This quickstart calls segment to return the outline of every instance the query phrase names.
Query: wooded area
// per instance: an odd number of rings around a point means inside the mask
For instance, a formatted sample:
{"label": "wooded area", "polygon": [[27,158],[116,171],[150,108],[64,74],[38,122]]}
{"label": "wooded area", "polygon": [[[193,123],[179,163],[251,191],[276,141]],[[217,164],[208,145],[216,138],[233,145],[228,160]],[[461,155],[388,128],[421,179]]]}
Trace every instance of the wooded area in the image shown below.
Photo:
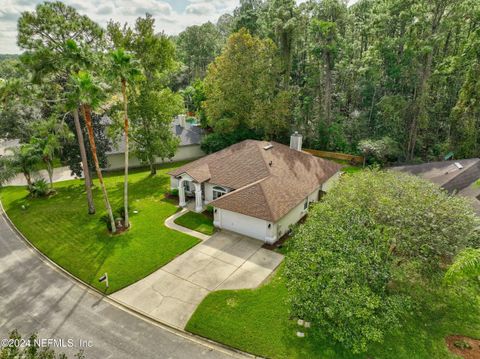
{"label": "wooded area", "polygon": [[[384,157],[391,161],[434,160],[453,150],[456,158],[478,156],[479,150],[480,95],[478,78],[480,73],[480,3],[474,0],[361,0],[351,6],[340,0],[308,1],[299,5],[293,0],[242,0],[234,13],[221,16],[216,24],[208,23],[189,27],[177,36],[155,35],[159,40],[155,62],[147,40],[139,43],[140,36],[153,36],[153,18],[139,19],[134,29],[111,21],[106,34],[96,31],[95,47],[106,48],[122,46],[136,53],[147,72],[161,74],[161,87],[168,91],[179,92],[183,95],[187,109],[201,119],[208,132],[214,132],[205,139],[204,149],[210,152],[245,138],[275,139],[286,142],[290,132],[295,129],[302,133],[308,148],[361,154],[360,142],[386,144]],[[1,110],[0,119],[3,137],[15,133],[5,123],[14,128],[39,116],[34,107],[13,104]],[[2,100],[4,107],[12,96],[5,80],[18,77],[21,72],[14,64],[17,60],[7,57],[1,64]],[[29,48],[27,39],[20,34],[19,43],[25,49]],[[12,125],[12,111],[20,119]]]}

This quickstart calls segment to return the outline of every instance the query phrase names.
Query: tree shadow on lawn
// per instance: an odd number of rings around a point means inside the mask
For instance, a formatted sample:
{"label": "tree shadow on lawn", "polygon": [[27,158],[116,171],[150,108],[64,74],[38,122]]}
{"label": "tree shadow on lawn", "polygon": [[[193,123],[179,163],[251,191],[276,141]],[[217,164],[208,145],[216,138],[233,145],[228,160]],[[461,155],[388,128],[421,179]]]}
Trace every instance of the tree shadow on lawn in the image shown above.
{"label": "tree shadow on lawn", "polygon": [[[148,197],[163,196],[168,189],[169,179],[164,176],[158,176],[153,177],[146,176],[138,181],[138,179],[133,180],[129,179],[128,189],[129,191],[129,199],[132,200],[139,199],[143,199]],[[123,180],[113,184],[107,185],[107,191],[114,194],[121,199],[123,204],[123,197],[124,185]]]}

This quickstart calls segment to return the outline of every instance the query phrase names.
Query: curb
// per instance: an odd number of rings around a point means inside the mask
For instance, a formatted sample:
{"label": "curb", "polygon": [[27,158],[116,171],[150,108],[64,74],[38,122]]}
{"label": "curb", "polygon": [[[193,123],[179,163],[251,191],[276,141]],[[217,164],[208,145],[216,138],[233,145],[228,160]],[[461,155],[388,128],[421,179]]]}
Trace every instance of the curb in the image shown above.
{"label": "curb", "polygon": [[53,261],[33,245],[20,231],[11,220],[4,209],[2,201],[0,201],[0,209],[1,215],[6,221],[11,230],[17,235],[30,250],[39,256],[41,261],[66,277],[74,281],[77,285],[86,289],[91,293],[99,297],[118,308],[147,322],[162,328],[171,333],[204,346],[212,350],[216,350],[235,358],[263,358],[229,346],[189,332],[165,323],[161,322],[150,316],[122,302],[112,298],[80,279],[76,277]]}

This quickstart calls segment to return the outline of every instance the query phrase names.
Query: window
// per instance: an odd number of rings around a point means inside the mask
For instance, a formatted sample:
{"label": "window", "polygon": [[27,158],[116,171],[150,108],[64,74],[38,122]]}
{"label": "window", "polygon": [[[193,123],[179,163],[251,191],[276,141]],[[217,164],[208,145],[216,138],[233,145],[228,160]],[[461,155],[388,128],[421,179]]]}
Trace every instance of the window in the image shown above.
{"label": "window", "polygon": [[308,200],[309,199],[305,200],[304,205],[304,210],[307,210],[308,206],[309,202],[308,204]]}
{"label": "window", "polygon": [[216,186],[214,187],[213,188],[213,200],[215,200],[220,197],[227,193],[227,190],[225,188],[217,186]]}

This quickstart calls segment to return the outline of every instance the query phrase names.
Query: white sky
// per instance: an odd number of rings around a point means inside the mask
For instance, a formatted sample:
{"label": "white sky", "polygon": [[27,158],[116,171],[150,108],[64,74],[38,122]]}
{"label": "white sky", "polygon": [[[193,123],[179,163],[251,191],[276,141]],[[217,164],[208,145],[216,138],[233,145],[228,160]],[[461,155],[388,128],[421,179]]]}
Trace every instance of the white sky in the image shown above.
{"label": "white sky", "polygon": [[[147,12],[153,15],[156,21],[156,32],[163,30],[168,34],[177,34],[190,25],[200,24],[209,21],[216,22],[219,16],[225,13],[231,13],[235,7],[239,5],[239,0],[114,0],[108,1],[86,0],[64,0],[65,3],[76,8],[80,13],[85,14],[104,27],[110,18],[122,23],[127,22],[132,25],[137,17],[142,16]],[[19,53],[20,51],[16,44],[17,35],[16,24],[21,12],[34,10],[36,5],[43,0],[0,0],[0,53]],[[358,0],[350,0],[351,4]]]}

